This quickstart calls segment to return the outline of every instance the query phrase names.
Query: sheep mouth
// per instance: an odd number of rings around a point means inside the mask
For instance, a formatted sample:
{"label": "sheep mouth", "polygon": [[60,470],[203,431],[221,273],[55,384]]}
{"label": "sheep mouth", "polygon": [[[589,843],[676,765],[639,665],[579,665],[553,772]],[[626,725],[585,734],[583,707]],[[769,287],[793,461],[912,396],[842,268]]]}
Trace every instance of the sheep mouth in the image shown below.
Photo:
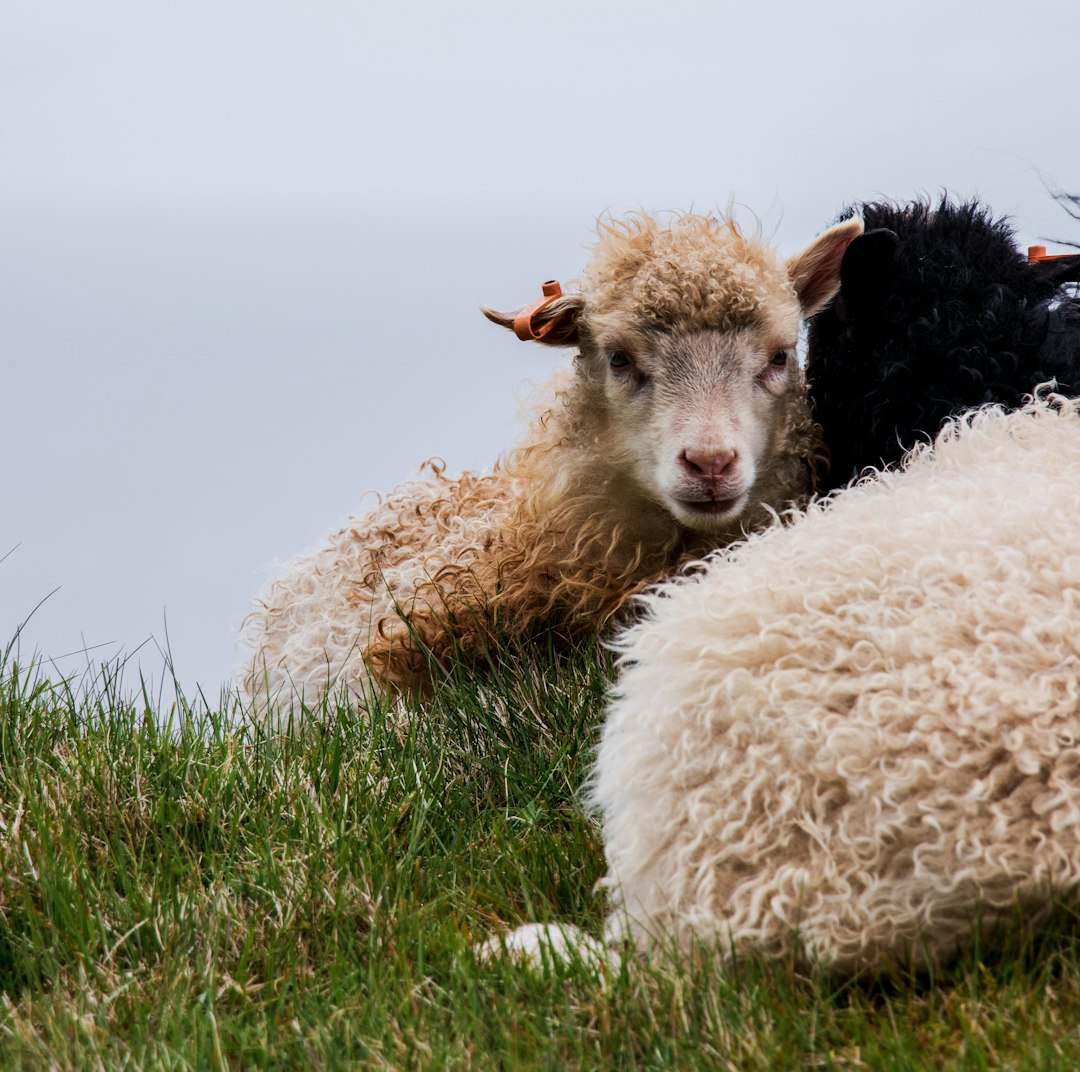
{"label": "sheep mouth", "polygon": [[677,500],[678,504],[684,509],[693,513],[711,516],[720,516],[738,509],[743,503],[744,495],[739,495],[731,498],[722,499],[687,500],[683,499]]}

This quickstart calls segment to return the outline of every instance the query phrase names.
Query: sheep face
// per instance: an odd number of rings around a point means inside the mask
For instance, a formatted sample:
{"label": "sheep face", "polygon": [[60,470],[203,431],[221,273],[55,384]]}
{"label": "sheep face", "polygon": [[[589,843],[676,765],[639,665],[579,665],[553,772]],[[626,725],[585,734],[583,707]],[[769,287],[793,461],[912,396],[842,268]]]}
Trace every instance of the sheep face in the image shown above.
{"label": "sheep face", "polygon": [[800,317],[811,315],[836,293],[844,250],[862,230],[861,220],[850,219],[829,230],[787,263],[730,221],[695,215],[678,216],[666,224],[643,213],[625,220],[605,222],[578,292],[560,296],[536,312],[500,313],[484,308],[485,316],[509,329],[519,314],[529,316],[535,338],[550,345],[577,345],[577,384],[567,401],[583,430],[576,438],[593,452],[600,479],[624,498],[627,488],[638,491],[633,507],[658,506],[688,530],[714,536],[737,531],[739,520],[770,478],[800,413],[805,413],[805,385],[794,355]]}
{"label": "sheep face", "polygon": [[579,373],[591,381],[606,415],[604,451],[612,466],[622,468],[647,500],[658,503],[686,528],[707,533],[730,527],[753,499],[754,487],[787,430],[787,409],[802,395],[803,379],[794,355],[799,307],[789,298],[784,315],[731,331],[711,330],[663,334],[652,331],[631,331],[614,324],[601,329],[579,357]]}

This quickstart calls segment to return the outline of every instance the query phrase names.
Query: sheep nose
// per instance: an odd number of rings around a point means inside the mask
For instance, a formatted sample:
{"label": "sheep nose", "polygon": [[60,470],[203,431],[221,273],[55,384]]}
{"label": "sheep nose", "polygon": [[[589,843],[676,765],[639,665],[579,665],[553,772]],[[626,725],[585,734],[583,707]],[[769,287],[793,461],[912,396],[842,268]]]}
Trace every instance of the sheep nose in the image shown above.
{"label": "sheep nose", "polygon": [[737,459],[737,451],[722,451],[712,452],[685,448],[678,458],[683,467],[693,477],[711,482],[718,482],[729,473]]}

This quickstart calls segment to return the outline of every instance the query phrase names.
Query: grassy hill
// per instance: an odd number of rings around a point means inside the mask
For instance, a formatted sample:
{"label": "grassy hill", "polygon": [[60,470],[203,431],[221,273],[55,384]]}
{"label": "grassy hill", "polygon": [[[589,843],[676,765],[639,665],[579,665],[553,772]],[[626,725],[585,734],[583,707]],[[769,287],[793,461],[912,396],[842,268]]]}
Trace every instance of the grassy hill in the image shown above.
{"label": "grassy hill", "polygon": [[472,948],[498,929],[529,921],[565,920],[598,935],[604,917],[602,840],[579,803],[610,670],[590,648],[567,659],[513,651],[481,677],[447,678],[428,709],[326,710],[284,735],[247,723],[237,710],[162,712],[108,666],[80,683],[55,681],[9,662],[0,669],[0,1068],[186,1068],[953,1069],[1080,1068],[1080,925],[1064,907],[1034,937],[1020,919],[1012,933],[967,949],[956,964],[932,977],[844,981],[788,963],[745,961],[724,968],[708,948],[677,960],[628,958],[605,973],[580,963],[529,968],[509,962],[481,963]]}

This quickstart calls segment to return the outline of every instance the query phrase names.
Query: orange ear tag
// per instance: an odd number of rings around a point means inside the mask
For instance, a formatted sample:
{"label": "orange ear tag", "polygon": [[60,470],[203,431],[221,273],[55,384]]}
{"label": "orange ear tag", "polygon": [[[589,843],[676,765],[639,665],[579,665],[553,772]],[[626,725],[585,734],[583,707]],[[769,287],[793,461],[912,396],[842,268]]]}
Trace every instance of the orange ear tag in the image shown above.
{"label": "orange ear tag", "polygon": [[1051,255],[1047,254],[1045,246],[1039,245],[1033,245],[1028,247],[1028,263],[1035,263],[1044,261],[1062,259],[1076,255],[1076,253]]}
{"label": "orange ear tag", "polygon": [[522,308],[514,318],[513,329],[518,338],[523,341],[541,340],[556,326],[556,320],[552,319],[537,328],[533,323],[535,316],[562,295],[562,287],[556,279],[542,282],[542,298]]}

